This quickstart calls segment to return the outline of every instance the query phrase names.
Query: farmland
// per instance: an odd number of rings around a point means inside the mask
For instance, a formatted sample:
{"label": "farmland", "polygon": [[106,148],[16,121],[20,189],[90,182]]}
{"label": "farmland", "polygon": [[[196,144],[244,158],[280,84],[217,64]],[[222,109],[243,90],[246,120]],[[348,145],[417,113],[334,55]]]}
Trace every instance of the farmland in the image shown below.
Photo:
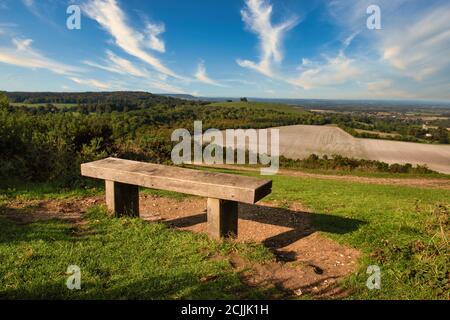
{"label": "farmland", "polygon": [[382,161],[388,163],[408,163],[421,165],[426,164],[429,168],[443,173],[450,174],[450,145],[436,145],[406,142],[383,140],[355,138],[350,135],[339,128],[331,126],[313,126],[297,125],[291,126],[279,127],[280,131],[280,154],[286,157],[296,159],[306,157],[311,154],[326,155],[338,154],[358,158]]}

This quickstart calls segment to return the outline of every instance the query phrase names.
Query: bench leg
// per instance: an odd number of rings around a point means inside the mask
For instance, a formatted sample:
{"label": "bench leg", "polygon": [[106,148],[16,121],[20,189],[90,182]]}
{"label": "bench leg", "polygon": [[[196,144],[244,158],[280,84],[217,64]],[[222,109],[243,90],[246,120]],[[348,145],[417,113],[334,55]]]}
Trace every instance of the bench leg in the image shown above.
{"label": "bench leg", "polygon": [[234,201],[223,200],[211,198],[208,198],[207,203],[207,226],[208,232],[211,237],[216,239],[225,238],[236,238],[238,233],[238,203]]}
{"label": "bench leg", "polygon": [[107,206],[109,210],[113,215],[118,216],[122,216],[139,217],[139,193],[138,186],[134,185],[125,184],[106,180],[105,182],[106,200]]}

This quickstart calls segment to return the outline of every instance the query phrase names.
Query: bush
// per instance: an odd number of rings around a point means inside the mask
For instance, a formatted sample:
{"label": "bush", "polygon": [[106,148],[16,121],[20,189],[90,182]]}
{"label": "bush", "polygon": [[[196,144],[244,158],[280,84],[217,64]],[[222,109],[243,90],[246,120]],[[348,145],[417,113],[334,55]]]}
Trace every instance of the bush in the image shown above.
{"label": "bush", "polygon": [[355,159],[355,158],[344,157],[340,155],[334,155],[330,157],[326,155],[320,157],[312,153],[309,157],[301,160],[295,160],[286,158],[282,156],[280,158],[280,166],[287,168],[319,169],[327,170],[350,171],[375,172],[404,173],[431,174],[431,173],[436,173],[425,166],[420,166],[414,167],[410,164],[392,164],[390,165],[386,163],[374,160]]}
{"label": "bush", "polygon": [[2,93],[0,91],[0,109],[7,109],[9,105],[9,101],[7,97]]}

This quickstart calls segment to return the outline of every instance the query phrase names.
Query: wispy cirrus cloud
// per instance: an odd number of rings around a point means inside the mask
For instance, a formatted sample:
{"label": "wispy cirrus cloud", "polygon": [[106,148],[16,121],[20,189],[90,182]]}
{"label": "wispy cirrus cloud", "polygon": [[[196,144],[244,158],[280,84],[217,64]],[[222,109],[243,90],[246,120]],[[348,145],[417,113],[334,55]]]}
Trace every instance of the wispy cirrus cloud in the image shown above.
{"label": "wispy cirrus cloud", "polygon": [[381,44],[381,56],[394,67],[407,76],[411,77],[418,81],[423,80],[445,70],[450,71],[450,18],[450,5],[446,5],[437,7],[423,14],[413,21],[401,26],[401,32],[387,32],[381,36],[380,40]]}
{"label": "wispy cirrus cloud", "polygon": [[308,90],[320,87],[325,87],[341,85],[348,81],[356,79],[361,74],[361,70],[356,65],[355,60],[348,58],[342,51],[335,57],[326,57],[324,62],[313,62],[304,59],[302,65],[298,68],[302,71],[299,76],[290,81],[290,83]]}
{"label": "wispy cirrus cloud", "polygon": [[446,91],[450,92],[448,77],[450,73],[450,20],[446,17],[450,16],[450,6],[447,0],[431,0],[425,6],[422,0],[377,0],[376,4],[381,8],[382,30],[367,30],[366,25],[367,14],[366,9],[369,5],[374,4],[372,0],[361,0],[357,2],[345,0],[333,0],[328,3],[330,16],[334,18],[334,22],[341,27],[344,33],[359,32],[366,45],[364,49],[355,58],[357,64],[361,66],[361,61],[370,56],[371,67],[363,70],[364,76],[363,82],[367,83],[367,93],[369,97],[402,98],[447,98]]}
{"label": "wispy cirrus cloud", "polygon": [[283,58],[282,49],[281,47],[283,38],[286,32],[291,29],[299,23],[299,19],[296,17],[288,19],[276,25],[273,25],[272,20],[272,15],[273,7],[267,0],[247,0],[245,8],[241,10],[242,18],[247,28],[258,36],[260,49],[260,62],[238,59],[237,63],[242,67],[253,69],[269,77],[273,77],[273,72],[272,67],[273,63],[280,63]]}
{"label": "wispy cirrus cloud", "polygon": [[159,93],[169,93],[181,94],[185,94],[189,93],[185,90],[176,86],[169,84],[168,83],[154,80],[150,81],[149,80],[148,84],[150,88],[154,89],[163,90]]}
{"label": "wispy cirrus cloud", "polygon": [[[107,31],[115,40],[115,44],[127,53],[141,60],[150,65],[159,72],[175,78],[182,78],[166,66],[157,58],[144,49],[152,46],[152,41],[148,45],[146,36],[129,25],[126,14],[120,7],[117,0],[90,0],[83,4],[82,8],[86,15],[101,25],[103,29]],[[155,29],[151,28],[153,35],[153,49],[157,48],[160,52],[162,48],[161,41],[158,41],[157,35],[161,33],[160,28],[155,34]],[[152,34],[150,34],[150,41],[152,38]]]}
{"label": "wispy cirrus cloud", "polygon": [[85,79],[77,77],[69,77],[70,80],[80,85],[96,88],[96,89],[107,90],[111,89],[111,85],[107,83],[93,79]]}
{"label": "wispy cirrus cloud", "polygon": [[165,32],[165,25],[161,24],[147,23],[146,30],[146,32],[148,36],[148,47],[153,50],[163,53],[165,52],[165,42],[158,36]]}
{"label": "wispy cirrus cloud", "polygon": [[103,64],[96,63],[88,60],[84,61],[84,64],[93,67],[107,71],[124,75],[129,75],[137,77],[148,77],[149,73],[136,67],[133,63],[128,60],[118,56],[111,51],[110,50],[106,50],[107,59],[105,60]]}
{"label": "wispy cirrus cloud", "polygon": [[34,6],[34,0],[22,0],[23,3],[26,7],[31,8]]}
{"label": "wispy cirrus cloud", "polygon": [[338,86],[352,80],[356,80],[363,72],[362,68],[355,59],[350,58],[346,56],[345,51],[351,44],[354,38],[357,36],[358,32],[355,32],[344,39],[337,55],[332,57],[325,55],[323,55],[325,59],[319,62],[306,59],[302,59],[302,64],[297,68],[300,70],[300,74],[297,78],[288,81],[292,84],[301,87],[307,90],[323,87]]}
{"label": "wispy cirrus cloud", "polygon": [[49,13],[57,8],[58,2],[56,1],[46,1],[26,0],[22,0],[23,5],[25,6],[27,10],[44,22],[49,25],[50,25],[55,28],[59,28],[60,26],[54,21],[49,18]]}
{"label": "wispy cirrus cloud", "polygon": [[204,61],[200,61],[198,65],[196,74],[195,75],[196,79],[201,82],[211,85],[218,86],[224,86],[215,80],[211,79],[207,74],[205,64],[204,66]]}
{"label": "wispy cirrus cloud", "polygon": [[12,39],[13,47],[0,47],[0,63],[3,63],[31,69],[46,69],[58,74],[71,74],[82,71],[79,68],[59,62],[47,57],[42,53],[32,48],[33,39],[16,39]]}

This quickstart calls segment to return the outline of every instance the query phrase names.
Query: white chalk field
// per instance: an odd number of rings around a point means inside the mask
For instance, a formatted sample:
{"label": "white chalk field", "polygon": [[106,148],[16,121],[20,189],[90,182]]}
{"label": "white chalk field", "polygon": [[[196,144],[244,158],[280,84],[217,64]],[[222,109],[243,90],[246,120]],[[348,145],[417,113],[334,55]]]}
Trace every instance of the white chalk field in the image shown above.
{"label": "white chalk field", "polygon": [[328,126],[300,125],[273,128],[279,130],[280,150],[280,154],[288,158],[297,159],[302,159],[312,154],[316,154],[321,156],[337,154],[348,157],[363,159],[383,161],[390,164],[397,163],[401,164],[410,163],[414,165],[426,165],[431,169],[446,174],[450,174],[450,145],[442,145],[371,139],[355,138],[338,127]]}

